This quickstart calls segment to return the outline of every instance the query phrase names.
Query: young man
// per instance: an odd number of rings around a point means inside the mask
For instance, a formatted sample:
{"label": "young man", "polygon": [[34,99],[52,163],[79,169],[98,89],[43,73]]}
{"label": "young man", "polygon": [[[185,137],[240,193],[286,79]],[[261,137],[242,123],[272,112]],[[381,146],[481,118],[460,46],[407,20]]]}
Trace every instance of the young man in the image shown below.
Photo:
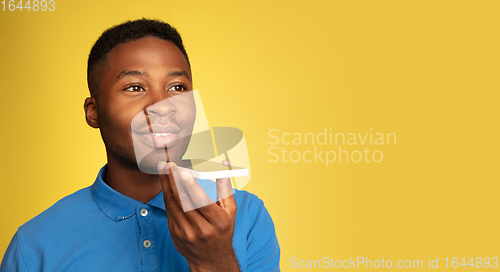
{"label": "young man", "polygon": [[[3,259],[0,272],[13,271],[268,271],[279,271],[279,247],[271,218],[260,199],[250,193],[239,191],[233,195],[229,179],[217,180],[217,203],[212,202],[188,171],[178,171],[174,163],[158,162],[153,158],[145,162],[147,168],[157,168],[160,174],[148,174],[139,170],[131,134],[136,133],[145,139],[163,142],[168,146],[168,155],[171,160],[181,158],[186,150],[194,121],[194,102],[187,93],[192,90],[192,77],[188,57],[179,35],[175,29],[160,21],[142,19],[121,24],[105,31],[92,48],[88,62],[88,83],[91,95],[84,103],[87,123],[94,128],[99,128],[106,147],[108,163],[100,171],[93,185],[66,197],[44,212],[20,227],[11,242]],[[148,109],[148,124],[138,125],[134,131],[133,118]],[[184,212],[187,204],[199,208]],[[148,133],[152,126],[160,133]],[[166,151],[158,148],[158,153]]]}

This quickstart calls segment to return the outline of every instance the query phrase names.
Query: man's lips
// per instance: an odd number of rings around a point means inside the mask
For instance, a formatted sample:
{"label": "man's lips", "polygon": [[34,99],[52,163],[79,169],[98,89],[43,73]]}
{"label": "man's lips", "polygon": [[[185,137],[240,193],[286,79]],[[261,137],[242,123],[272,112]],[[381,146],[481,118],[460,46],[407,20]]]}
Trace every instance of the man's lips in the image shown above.
{"label": "man's lips", "polygon": [[179,133],[181,129],[177,126],[172,124],[170,125],[157,125],[156,124],[149,126],[150,125],[145,125],[140,128],[141,129],[133,130],[134,133],[141,134],[152,134],[150,133],[162,134],[175,133],[175,134]]}
{"label": "man's lips", "polygon": [[156,125],[151,125],[151,132],[149,126],[146,126],[136,131],[133,131],[134,134],[138,135],[141,140],[146,144],[154,148],[163,148],[166,146],[169,148],[175,145],[178,139],[178,135],[181,130],[177,126],[171,125],[166,126]]}
{"label": "man's lips", "polygon": [[164,148],[166,145],[169,149],[170,148],[175,145],[178,139],[178,134],[176,133],[149,133],[145,134],[137,134],[142,141],[146,144],[154,148]]}

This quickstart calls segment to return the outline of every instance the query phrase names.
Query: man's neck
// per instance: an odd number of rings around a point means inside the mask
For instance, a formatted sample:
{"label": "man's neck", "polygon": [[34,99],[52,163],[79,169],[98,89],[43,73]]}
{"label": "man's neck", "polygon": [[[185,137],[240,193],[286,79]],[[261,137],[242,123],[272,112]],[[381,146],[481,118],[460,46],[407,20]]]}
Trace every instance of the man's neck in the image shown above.
{"label": "man's neck", "polygon": [[159,177],[158,175],[148,174],[144,173],[137,169],[131,169],[123,167],[122,165],[113,160],[108,160],[108,168],[104,181],[111,187],[122,194],[142,202],[147,203],[161,192],[162,189]]}

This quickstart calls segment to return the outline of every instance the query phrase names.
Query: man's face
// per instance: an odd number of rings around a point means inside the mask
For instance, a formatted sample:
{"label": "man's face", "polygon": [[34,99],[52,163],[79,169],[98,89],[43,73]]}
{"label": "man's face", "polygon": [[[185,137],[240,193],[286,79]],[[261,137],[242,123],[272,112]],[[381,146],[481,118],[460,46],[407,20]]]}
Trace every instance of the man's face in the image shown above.
{"label": "man's face", "polygon": [[[195,116],[195,105],[191,90],[192,84],[190,67],[186,59],[179,49],[171,42],[152,37],[148,37],[118,45],[108,55],[100,86],[100,93],[97,100],[97,113],[100,130],[108,153],[108,160],[116,160],[123,165],[136,168],[137,164],[134,149],[148,150],[148,156],[141,161],[141,166],[150,171],[155,171],[157,162],[165,156],[165,145],[168,146],[168,155],[171,161],[180,159],[186,150],[192,132]],[[132,136],[135,140],[133,145]]]}

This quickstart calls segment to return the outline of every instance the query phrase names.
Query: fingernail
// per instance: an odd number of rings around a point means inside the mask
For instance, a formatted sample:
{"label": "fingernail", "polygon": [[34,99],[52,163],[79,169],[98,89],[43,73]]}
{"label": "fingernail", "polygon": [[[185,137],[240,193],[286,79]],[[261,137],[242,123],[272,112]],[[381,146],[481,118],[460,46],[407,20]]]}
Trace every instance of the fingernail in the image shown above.
{"label": "fingernail", "polygon": [[189,180],[191,176],[191,174],[188,170],[184,170],[180,172],[180,175],[183,180]]}
{"label": "fingernail", "polygon": [[168,164],[164,161],[160,161],[157,166],[158,171],[160,171],[165,168],[165,166]]}
{"label": "fingernail", "polygon": [[168,167],[169,169],[176,166],[177,165],[173,162],[168,162]]}

